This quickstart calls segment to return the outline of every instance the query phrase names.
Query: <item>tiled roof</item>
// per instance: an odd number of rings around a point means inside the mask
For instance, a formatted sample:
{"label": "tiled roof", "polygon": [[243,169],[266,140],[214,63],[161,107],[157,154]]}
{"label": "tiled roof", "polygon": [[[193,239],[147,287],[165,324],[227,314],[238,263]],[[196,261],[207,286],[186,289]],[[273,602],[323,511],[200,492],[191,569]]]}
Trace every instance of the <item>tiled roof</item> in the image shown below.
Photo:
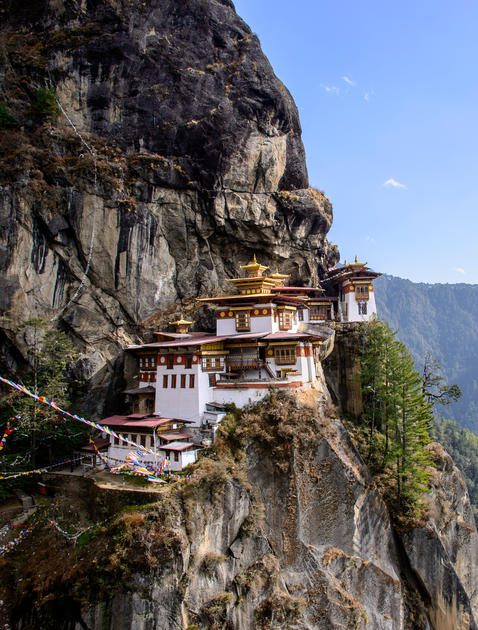
{"label": "tiled roof", "polygon": [[307,339],[315,336],[314,335],[305,333],[296,333],[282,332],[278,332],[270,333],[263,337],[264,340],[284,339],[289,340],[296,340]]}
{"label": "tiled roof", "polygon": [[132,419],[131,416],[123,416],[115,415],[103,419],[98,422],[99,425],[106,426],[131,428],[132,429],[137,430],[141,428],[153,428],[166,425],[170,423],[193,423],[193,421],[171,418],[162,418],[155,416],[142,417],[142,419]]}
{"label": "tiled roof", "polygon": [[172,443],[168,445],[161,445],[157,450],[168,451],[184,451],[189,449],[192,447],[197,448],[201,448],[201,446],[190,442],[183,442],[177,441]]}
{"label": "tiled roof", "polygon": [[177,433],[164,433],[166,434],[160,433],[162,434],[158,434],[158,437],[168,441],[169,442],[179,441],[182,440],[186,440],[192,437],[193,437],[193,435],[184,433],[185,434]]}
{"label": "tiled roof", "polygon": [[99,437],[101,438],[96,438],[94,441],[95,447],[90,443],[86,444],[87,445],[82,446],[80,450],[85,451],[91,452],[95,452],[95,448],[99,450],[104,450],[108,448],[110,444],[110,442],[109,438],[103,438]]}
{"label": "tiled roof", "polygon": [[126,390],[123,391],[123,393],[131,395],[134,394],[140,394],[138,393],[145,394],[154,393],[156,389],[152,386],[147,386],[145,387],[138,387]]}

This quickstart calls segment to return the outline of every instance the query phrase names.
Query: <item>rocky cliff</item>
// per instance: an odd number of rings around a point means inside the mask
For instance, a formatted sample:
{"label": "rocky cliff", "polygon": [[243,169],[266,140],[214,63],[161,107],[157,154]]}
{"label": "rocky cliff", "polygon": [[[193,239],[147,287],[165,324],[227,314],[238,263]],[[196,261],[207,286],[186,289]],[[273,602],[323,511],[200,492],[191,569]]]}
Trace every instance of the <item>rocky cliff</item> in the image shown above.
{"label": "rocky cliff", "polygon": [[[337,250],[325,240],[332,221],[332,206],[320,191],[309,188],[298,114],[289,92],[274,74],[255,36],[236,14],[231,0],[150,0],[140,3],[123,0],[29,0],[22,3],[0,0],[2,55],[0,61],[3,109],[11,118],[0,136],[0,243],[2,339],[10,365],[15,369],[21,360],[22,343],[15,335],[18,323],[30,316],[46,317],[67,331],[86,353],[82,373],[105,395],[121,348],[138,334],[137,325],[157,312],[156,323],[164,324],[179,303],[190,313],[196,296],[218,292],[255,251],[263,261],[293,276],[314,282],[337,257]],[[57,100],[47,109],[39,102],[46,89]]]}
{"label": "rocky cliff", "polygon": [[[0,159],[0,300],[4,362],[13,372],[21,365],[23,348],[17,334],[19,321],[41,315],[67,331],[84,351],[83,372],[102,395],[89,398],[99,411],[114,384],[121,348],[144,332],[139,325],[156,313],[156,323],[164,324],[179,303],[192,314],[196,295],[221,291],[238,266],[255,252],[293,277],[316,281],[338,254],[325,238],[332,220],[331,205],[321,192],[309,188],[296,108],[286,89],[274,75],[254,36],[236,14],[230,0],[24,0],[0,0],[2,54],[1,58]],[[215,452],[198,464],[190,481],[169,485],[149,507],[134,507],[111,519],[75,546],[47,527],[37,527],[20,552],[0,559],[0,622],[16,629],[167,630],[274,628],[400,630],[475,630],[477,610],[476,577],[477,535],[463,481],[448,456],[435,445],[433,454],[437,467],[430,494],[428,518],[397,534],[368,472],[333,407],[324,380],[316,390],[299,399],[273,398],[266,405],[227,421]],[[330,387],[343,410],[354,415],[361,405],[354,382],[356,331],[343,329],[327,368]],[[83,495],[93,522],[98,518],[97,492]]]}
{"label": "rocky cliff", "polygon": [[[48,529],[38,530],[19,554],[0,560],[0,619],[15,629],[36,628],[64,630],[242,630],[288,628],[311,630],[351,629],[372,630],[475,630],[477,609],[476,580],[477,533],[463,480],[448,456],[437,444],[431,446],[437,467],[428,499],[430,511],[426,519],[397,532],[365,466],[337,416],[324,385],[297,399],[274,395],[266,404],[226,420],[213,459],[204,458],[196,467],[190,480],[165,488],[154,503],[144,507],[135,506],[115,517],[94,536],[75,547]],[[98,506],[89,495],[83,497],[97,519]]]}

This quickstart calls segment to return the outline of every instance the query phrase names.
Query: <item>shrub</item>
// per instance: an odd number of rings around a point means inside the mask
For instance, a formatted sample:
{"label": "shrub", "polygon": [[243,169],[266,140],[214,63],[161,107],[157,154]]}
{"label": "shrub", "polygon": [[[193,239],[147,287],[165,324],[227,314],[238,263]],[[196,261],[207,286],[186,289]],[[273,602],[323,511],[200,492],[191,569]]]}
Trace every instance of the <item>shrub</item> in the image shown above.
{"label": "shrub", "polygon": [[36,94],[35,107],[35,112],[40,120],[43,122],[49,122],[55,124],[58,118],[60,111],[56,96],[56,90],[52,87],[48,88],[42,87],[38,89]]}
{"label": "shrub", "polygon": [[256,610],[256,628],[271,630],[281,624],[288,624],[284,627],[288,627],[298,621],[305,606],[305,600],[301,597],[291,595],[286,592],[275,590],[269,598],[263,601]]}
{"label": "shrub", "polygon": [[204,604],[201,610],[202,615],[210,625],[207,627],[214,627],[221,622],[225,621],[228,607],[234,602],[234,597],[233,593],[224,590],[208,602]]}
{"label": "shrub", "polygon": [[203,556],[199,567],[201,572],[206,575],[210,577],[214,577],[218,565],[225,561],[226,559],[224,555],[213,552],[209,552]]}
{"label": "shrub", "polygon": [[18,123],[16,119],[8,113],[6,105],[4,103],[0,103],[0,129],[4,130],[14,128],[18,126]]}

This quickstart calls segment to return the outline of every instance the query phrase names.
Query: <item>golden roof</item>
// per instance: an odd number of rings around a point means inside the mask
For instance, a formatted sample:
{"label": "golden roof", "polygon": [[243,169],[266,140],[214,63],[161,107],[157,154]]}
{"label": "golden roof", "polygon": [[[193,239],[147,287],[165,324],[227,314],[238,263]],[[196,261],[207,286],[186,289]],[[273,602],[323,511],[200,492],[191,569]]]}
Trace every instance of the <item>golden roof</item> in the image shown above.
{"label": "golden roof", "polygon": [[270,273],[267,277],[268,279],[272,279],[276,285],[282,285],[286,279],[290,278],[290,274],[283,274],[279,273],[277,267],[275,273],[271,274]]}
{"label": "golden roof", "polygon": [[261,264],[257,262],[255,253],[252,261],[245,265],[241,265],[240,268],[244,270],[250,276],[259,276],[263,274],[263,273],[268,267]]}
{"label": "golden roof", "polygon": [[350,265],[355,266],[359,266],[363,267],[367,265],[367,262],[363,263],[359,263],[356,255],[355,258],[354,263],[350,263]]}
{"label": "golden roof", "polygon": [[183,318],[183,314],[182,312],[180,318],[178,321],[170,322],[168,323],[171,325],[177,326],[180,325],[190,325],[194,323],[193,321],[188,321]]}

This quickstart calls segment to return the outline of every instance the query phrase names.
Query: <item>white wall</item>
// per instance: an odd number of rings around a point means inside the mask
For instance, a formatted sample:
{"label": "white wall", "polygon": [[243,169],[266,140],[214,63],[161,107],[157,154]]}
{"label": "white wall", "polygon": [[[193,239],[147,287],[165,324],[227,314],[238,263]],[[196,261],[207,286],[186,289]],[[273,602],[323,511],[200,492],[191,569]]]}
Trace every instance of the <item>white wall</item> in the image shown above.
{"label": "white wall", "polygon": [[355,321],[367,321],[371,319],[374,314],[376,314],[376,305],[374,291],[369,291],[369,300],[364,300],[367,304],[367,314],[363,315],[359,313],[359,303],[356,299],[355,292],[349,292],[344,295],[345,299],[342,303],[343,314],[344,312],[344,305],[348,304],[348,315],[344,319],[344,321],[352,322]]}
{"label": "white wall", "polygon": [[[126,457],[130,452],[138,450],[133,446],[122,442],[118,445],[114,444],[112,436],[109,436],[110,441],[110,445],[108,449],[108,456],[122,461],[126,461]],[[142,457],[138,457],[139,461],[147,463],[154,463],[155,459],[154,455],[150,453],[144,453]],[[146,437],[146,447],[154,451],[154,442],[152,434],[148,434]],[[158,439],[157,453],[157,457],[156,461],[159,463],[163,455],[159,451],[159,441]],[[131,433],[124,433],[116,430],[117,433],[121,433],[126,439],[131,439]],[[116,466],[120,465],[120,462],[109,461],[111,466]],[[139,433],[134,433],[137,437],[137,443],[140,443]]]}
{"label": "white wall", "polygon": [[257,402],[266,396],[269,392],[268,388],[260,389],[245,389],[241,388],[237,389],[230,389],[214,388],[214,400],[219,403],[226,404],[234,404],[240,408],[252,402]]}
{"label": "white wall", "polygon": [[176,462],[174,458],[174,451],[161,451],[161,455],[170,463],[170,470],[175,472],[180,471],[188,465],[194,463],[197,458],[197,450],[178,452],[179,459],[180,460]]}
{"label": "white wall", "polygon": [[274,332],[275,329],[278,329],[278,324],[274,322],[273,315],[267,316],[253,316],[254,308],[251,311],[251,332],[257,333],[264,332]]}
{"label": "white wall", "polygon": [[[275,305],[271,304],[257,304],[250,308],[251,315],[250,320],[250,332],[275,332],[279,330],[278,321],[274,322],[274,318],[273,314],[269,316],[254,316],[254,310],[257,310],[275,308]],[[236,330],[236,325],[235,318],[223,318],[219,317],[216,321],[216,332],[218,336],[242,334]]]}
{"label": "white wall", "polygon": [[218,336],[227,335],[232,335],[237,334],[235,320],[235,318],[228,318],[219,318],[215,321],[217,322],[216,327],[216,333]]}
{"label": "white wall", "polygon": [[[198,425],[202,411],[200,407],[200,385],[204,388],[204,375],[198,362],[187,370],[183,364],[177,365],[176,363],[172,369],[168,369],[165,364],[158,363],[156,381],[155,412],[159,416],[193,420]],[[181,375],[186,374],[186,387],[181,389]],[[171,388],[171,376],[176,374],[176,388]],[[194,374],[194,388],[189,388],[189,376]],[[168,375],[168,387],[163,389],[163,376]],[[207,378],[206,385],[208,387]]]}
{"label": "white wall", "polygon": [[[189,369],[175,363],[173,369],[167,369],[166,365],[159,364],[157,370],[155,405],[155,413],[164,417],[170,417],[194,421],[193,426],[200,426],[206,403],[214,401],[214,388],[209,386],[209,376],[211,372],[203,371],[200,360]],[[189,387],[189,374],[194,374],[195,380],[194,388]],[[186,388],[181,388],[181,374],[186,374]],[[174,373],[176,377],[176,388],[171,388],[171,377]],[[168,375],[168,387],[163,389],[163,375]],[[223,371],[218,369],[216,373]]]}

